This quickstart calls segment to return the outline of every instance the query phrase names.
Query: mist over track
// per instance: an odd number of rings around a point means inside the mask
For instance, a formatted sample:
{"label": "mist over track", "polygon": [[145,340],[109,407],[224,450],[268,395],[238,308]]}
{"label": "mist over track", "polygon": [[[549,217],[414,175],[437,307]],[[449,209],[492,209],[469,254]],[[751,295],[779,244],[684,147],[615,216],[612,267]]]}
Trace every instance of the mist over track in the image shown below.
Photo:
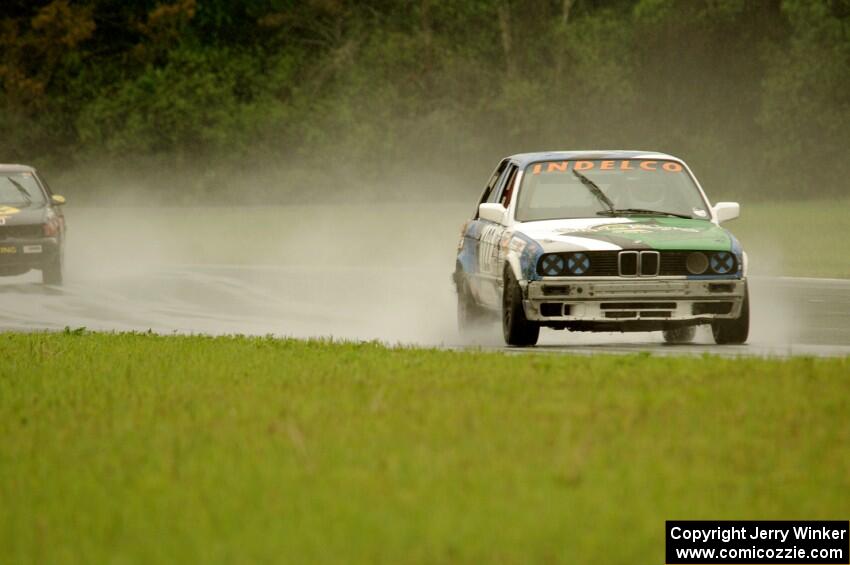
{"label": "mist over track", "polygon": [[[69,212],[68,275],[64,287],[41,286],[39,272],[0,280],[0,329],[30,331],[85,327],[92,330],[327,337],[440,347],[478,347],[503,349],[500,328],[495,326],[472,345],[462,342],[455,327],[455,296],[450,279],[457,234],[469,206],[418,206],[415,220],[404,205],[373,207],[317,207],[262,209],[136,209],[122,212],[80,209]],[[708,330],[702,327],[693,346],[665,346],[659,333],[579,333],[544,330],[537,352],[610,353],[649,351],[658,354],[703,354],[777,356],[802,355],[850,355],[850,279],[751,277],[752,331],[747,346],[713,346]]]}

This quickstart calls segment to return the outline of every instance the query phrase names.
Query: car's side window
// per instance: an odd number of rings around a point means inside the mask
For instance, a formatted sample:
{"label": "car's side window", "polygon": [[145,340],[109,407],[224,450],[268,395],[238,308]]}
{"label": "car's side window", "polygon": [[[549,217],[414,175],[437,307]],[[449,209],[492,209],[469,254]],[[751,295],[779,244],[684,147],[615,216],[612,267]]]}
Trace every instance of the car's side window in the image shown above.
{"label": "car's side window", "polygon": [[[505,173],[509,162],[507,160],[503,160],[493,173],[479,201],[479,205],[486,202],[491,202],[490,198],[497,192],[497,189]],[[478,219],[478,207],[476,206],[474,217],[474,219]]]}
{"label": "car's side window", "polygon": [[500,176],[496,185],[488,197],[487,202],[492,203],[500,203],[504,188],[508,185],[508,182],[516,168],[516,166],[512,164],[508,164],[508,165]]}
{"label": "car's side window", "polygon": [[499,201],[500,204],[506,208],[510,205],[518,170],[518,166],[511,165],[508,175],[506,183],[502,191]]}
{"label": "car's side window", "polygon": [[512,163],[507,167],[493,190],[490,194],[490,198],[487,199],[487,202],[502,203],[504,199],[505,192],[511,185],[517,170],[517,166]]}
{"label": "car's side window", "polygon": [[49,185],[44,177],[40,174],[36,174],[36,177],[41,185],[44,189],[48,196],[49,198],[53,193]]}

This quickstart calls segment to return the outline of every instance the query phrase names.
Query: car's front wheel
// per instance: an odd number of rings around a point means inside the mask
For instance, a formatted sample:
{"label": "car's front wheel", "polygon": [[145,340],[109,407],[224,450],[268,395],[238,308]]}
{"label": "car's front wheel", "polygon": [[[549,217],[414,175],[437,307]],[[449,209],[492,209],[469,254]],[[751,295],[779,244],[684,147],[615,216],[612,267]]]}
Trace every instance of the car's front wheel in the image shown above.
{"label": "car's front wheel", "polygon": [[740,344],[745,343],[748,337],[750,316],[749,309],[749,294],[747,287],[745,294],[740,316],[735,319],[723,319],[712,322],[712,331],[716,344]]}
{"label": "car's front wheel", "polygon": [[60,251],[42,266],[42,284],[58,286],[63,284],[64,270],[62,252]]}
{"label": "car's front wheel", "polygon": [[507,267],[504,277],[502,308],[503,331],[505,342],[509,345],[522,347],[535,345],[539,337],[540,327],[526,318],[522,303],[521,289],[511,269]]}

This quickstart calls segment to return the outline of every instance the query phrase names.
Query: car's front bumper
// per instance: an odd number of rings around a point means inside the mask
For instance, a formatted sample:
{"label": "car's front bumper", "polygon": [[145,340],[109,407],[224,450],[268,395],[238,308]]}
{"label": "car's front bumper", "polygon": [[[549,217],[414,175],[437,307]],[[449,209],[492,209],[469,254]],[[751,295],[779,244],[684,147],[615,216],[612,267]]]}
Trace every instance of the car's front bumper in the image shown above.
{"label": "car's front bumper", "polygon": [[680,277],[632,278],[607,278],[562,279],[527,282],[524,286],[524,308],[527,319],[554,326],[575,327],[583,323],[608,324],[626,329],[626,325],[646,326],[708,322],[714,319],[739,317],[746,292],[746,279],[725,279],[697,280]]}
{"label": "car's front bumper", "polygon": [[0,239],[0,275],[10,273],[17,273],[31,269],[41,268],[44,264],[54,258],[60,251],[60,246],[56,237],[46,237],[44,238],[14,239]]}

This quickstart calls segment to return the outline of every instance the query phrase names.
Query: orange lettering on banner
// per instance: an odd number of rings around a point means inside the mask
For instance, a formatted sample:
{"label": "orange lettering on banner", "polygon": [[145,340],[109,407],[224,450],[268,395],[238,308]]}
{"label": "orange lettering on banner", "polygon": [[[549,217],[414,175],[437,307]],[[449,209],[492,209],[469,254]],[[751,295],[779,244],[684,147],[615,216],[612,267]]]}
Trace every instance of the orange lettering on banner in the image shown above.
{"label": "orange lettering on banner", "polygon": [[[532,168],[532,174],[537,175],[545,172],[549,173],[556,172],[568,172],[571,162],[569,161],[553,161],[544,163],[535,163]],[[605,160],[599,161],[599,170],[613,170],[617,168],[622,171],[630,171],[635,170],[631,164],[633,160],[627,159],[619,161],[619,167],[617,167],[617,161],[611,160]],[[661,169],[667,172],[679,172],[683,171],[683,167],[680,163],[669,161],[661,161]],[[596,162],[585,160],[573,162],[573,168],[578,171],[591,170],[596,167]],[[655,160],[639,161],[639,169],[653,172],[658,170],[659,161]]]}

